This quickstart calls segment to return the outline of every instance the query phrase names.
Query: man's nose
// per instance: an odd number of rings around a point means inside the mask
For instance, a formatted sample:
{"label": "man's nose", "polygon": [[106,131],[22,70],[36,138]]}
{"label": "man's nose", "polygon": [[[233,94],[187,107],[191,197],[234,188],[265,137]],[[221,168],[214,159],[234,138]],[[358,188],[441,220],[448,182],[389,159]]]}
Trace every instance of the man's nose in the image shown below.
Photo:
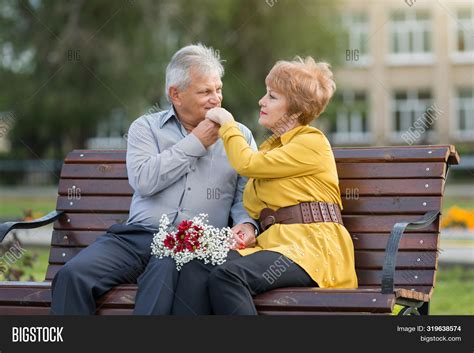
{"label": "man's nose", "polygon": [[215,93],[213,94],[212,94],[209,100],[209,101],[212,105],[217,106],[219,105],[221,101],[221,96],[220,98],[219,94]]}

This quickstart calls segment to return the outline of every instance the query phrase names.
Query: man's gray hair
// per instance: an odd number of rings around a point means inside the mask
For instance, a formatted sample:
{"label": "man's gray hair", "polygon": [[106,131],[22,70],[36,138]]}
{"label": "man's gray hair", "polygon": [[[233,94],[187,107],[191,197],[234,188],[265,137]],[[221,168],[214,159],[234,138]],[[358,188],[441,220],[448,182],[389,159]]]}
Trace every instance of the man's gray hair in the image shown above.
{"label": "man's gray hair", "polygon": [[169,102],[171,102],[169,95],[169,88],[172,86],[184,91],[190,83],[190,79],[189,74],[192,67],[198,70],[199,74],[205,74],[217,72],[221,78],[224,73],[222,62],[219,51],[199,43],[195,45],[190,45],[182,48],[174,54],[166,69],[166,96]]}

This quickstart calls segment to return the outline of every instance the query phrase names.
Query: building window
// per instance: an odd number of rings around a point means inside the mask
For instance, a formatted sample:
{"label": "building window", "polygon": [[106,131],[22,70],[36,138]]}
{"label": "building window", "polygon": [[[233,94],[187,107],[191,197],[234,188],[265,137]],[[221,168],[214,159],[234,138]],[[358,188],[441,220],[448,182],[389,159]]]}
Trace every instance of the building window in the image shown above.
{"label": "building window", "polygon": [[334,144],[342,144],[346,143],[353,144],[367,144],[371,139],[368,115],[368,107],[367,96],[365,92],[343,91],[335,97],[334,106],[335,107],[333,115],[335,118],[332,124],[332,139]]}
{"label": "building window", "polygon": [[434,140],[435,130],[435,124],[442,112],[436,104],[432,104],[432,99],[430,91],[422,91],[411,90],[407,91],[397,91],[393,94],[391,108],[392,120],[393,124],[391,137],[393,142],[405,142],[411,145],[415,143],[424,144],[428,143]]}
{"label": "building window", "polygon": [[368,14],[362,12],[357,13],[345,13],[342,18],[344,27],[346,30],[346,48],[344,48],[346,53],[346,61],[348,64],[359,65],[364,65],[368,64],[369,24]]}
{"label": "building window", "polygon": [[474,140],[474,88],[462,88],[457,90],[457,95],[455,99],[455,111],[456,121],[455,133],[457,138],[464,140]]}
{"label": "building window", "polygon": [[455,36],[454,45],[454,53],[453,57],[455,61],[463,61],[474,62],[474,14],[473,16],[474,8],[467,8],[465,9],[458,9],[456,12],[456,18],[454,22],[454,32]]}
{"label": "building window", "polygon": [[390,20],[390,52],[389,61],[393,64],[417,64],[432,63],[434,59],[432,51],[432,23],[429,12],[425,11],[399,11],[392,12]]}

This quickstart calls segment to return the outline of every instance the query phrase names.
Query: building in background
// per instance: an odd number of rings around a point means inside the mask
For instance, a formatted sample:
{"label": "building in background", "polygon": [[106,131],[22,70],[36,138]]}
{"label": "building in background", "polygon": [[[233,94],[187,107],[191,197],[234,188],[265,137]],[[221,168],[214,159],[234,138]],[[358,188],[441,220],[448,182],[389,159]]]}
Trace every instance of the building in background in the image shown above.
{"label": "building in background", "polygon": [[474,154],[474,6],[471,1],[441,0],[393,0],[379,1],[345,0],[341,9],[342,21],[348,30],[347,47],[341,50],[346,65],[334,72],[338,88],[333,111],[327,112],[331,119],[321,121],[329,131],[333,145],[463,144]]}

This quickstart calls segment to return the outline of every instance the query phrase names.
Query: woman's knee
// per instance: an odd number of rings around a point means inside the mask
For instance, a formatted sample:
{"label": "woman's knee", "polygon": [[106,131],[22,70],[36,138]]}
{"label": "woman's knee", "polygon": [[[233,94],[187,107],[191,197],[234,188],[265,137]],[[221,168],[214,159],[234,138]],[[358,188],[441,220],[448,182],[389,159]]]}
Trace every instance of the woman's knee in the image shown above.
{"label": "woman's knee", "polygon": [[229,262],[227,262],[222,265],[215,267],[211,272],[209,278],[209,286],[216,287],[220,286],[223,283],[236,278],[237,268]]}

